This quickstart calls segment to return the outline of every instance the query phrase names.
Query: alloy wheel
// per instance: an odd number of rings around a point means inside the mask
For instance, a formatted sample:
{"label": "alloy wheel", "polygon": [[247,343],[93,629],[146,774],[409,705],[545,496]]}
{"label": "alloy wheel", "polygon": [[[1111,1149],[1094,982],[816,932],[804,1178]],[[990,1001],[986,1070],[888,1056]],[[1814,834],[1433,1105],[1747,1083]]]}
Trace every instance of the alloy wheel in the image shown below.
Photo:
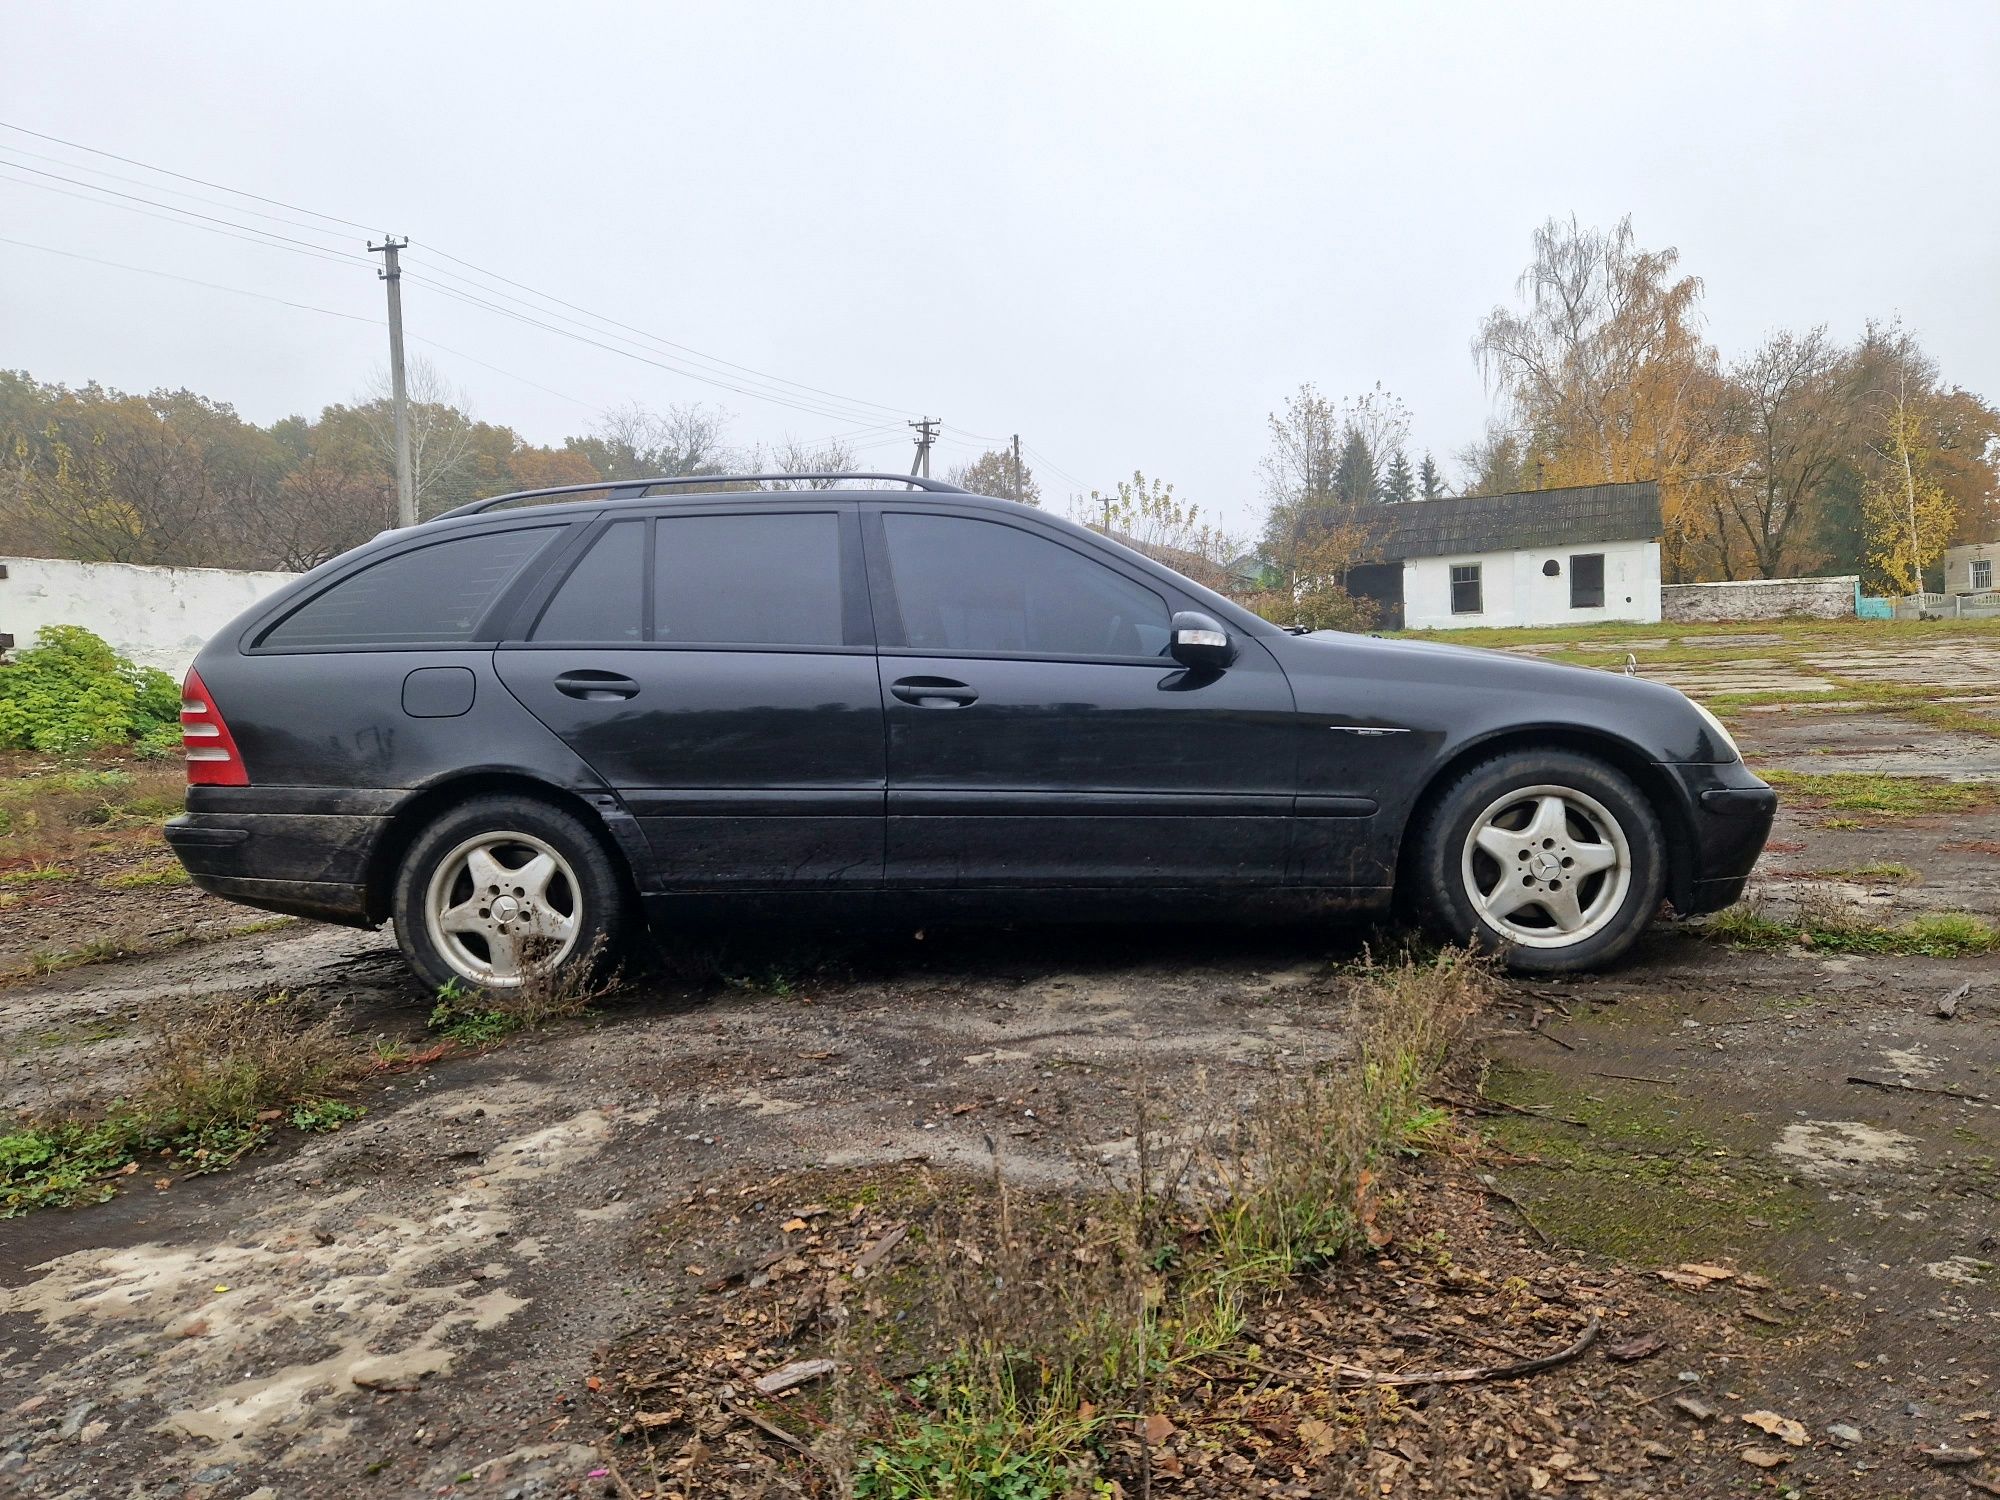
{"label": "alloy wheel", "polygon": [[1632,883],[1632,858],[1623,829],[1602,803],[1575,788],[1540,784],[1510,791],[1495,799],[1473,821],[1462,851],[1462,880],[1473,909],[1508,941],[1528,947],[1557,948],[1580,944],[1604,928],[1618,914]]}
{"label": "alloy wheel", "polygon": [[581,887],[568,861],[552,845],[533,835],[510,830],[480,833],[455,846],[436,866],[426,888],[424,915],[430,941],[452,969],[474,984],[498,988],[518,987],[534,970],[554,968],[574,950],[582,927]]}

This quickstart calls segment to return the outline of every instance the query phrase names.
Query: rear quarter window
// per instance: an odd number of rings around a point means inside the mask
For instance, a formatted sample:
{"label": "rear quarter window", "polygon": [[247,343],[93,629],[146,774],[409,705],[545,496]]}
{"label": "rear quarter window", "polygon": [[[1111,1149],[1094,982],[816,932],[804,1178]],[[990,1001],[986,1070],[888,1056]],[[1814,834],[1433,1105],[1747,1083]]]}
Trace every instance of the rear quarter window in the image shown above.
{"label": "rear quarter window", "polygon": [[390,556],[322,590],[267,631],[257,644],[267,650],[408,644],[450,644],[471,642],[485,614],[519,573],[554,538],[559,526],[509,529],[438,541]]}

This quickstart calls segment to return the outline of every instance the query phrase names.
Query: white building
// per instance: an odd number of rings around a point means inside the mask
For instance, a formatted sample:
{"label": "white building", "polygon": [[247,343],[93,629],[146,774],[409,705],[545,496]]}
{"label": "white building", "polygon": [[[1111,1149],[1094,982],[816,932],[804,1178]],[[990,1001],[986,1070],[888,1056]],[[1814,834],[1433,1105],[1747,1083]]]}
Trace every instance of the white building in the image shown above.
{"label": "white building", "polygon": [[1950,547],[1943,552],[1944,594],[1951,595],[1981,593],[1994,590],[2000,577],[2000,540],[1991,540]]}
{"label": "white building", "polygon": [[1386,624],[1418,629],[1658,621],[1661,617],[1660,504],[1656,484],[1643,482],[1420,501],[1382,507],[1370,515],[1380,562],[1353,569],[1348,587],[1382,605]]}

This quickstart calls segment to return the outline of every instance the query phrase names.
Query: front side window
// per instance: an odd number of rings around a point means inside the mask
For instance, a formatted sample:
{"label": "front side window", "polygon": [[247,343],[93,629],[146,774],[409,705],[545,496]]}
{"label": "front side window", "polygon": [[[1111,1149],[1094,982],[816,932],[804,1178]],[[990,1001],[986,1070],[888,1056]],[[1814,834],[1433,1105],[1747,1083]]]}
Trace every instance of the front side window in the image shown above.
{"label": "front side window", "polygon": [[1450,572],[1451,608],[1453,614],[1480,614],[1483,609],[1480,564],[1452,565]]}
{"label": "front side window", "polygon": [[410,644],[454,644],[471,642],[482,618],[522,569],[556,534],[556,526],[508,529],[445,540],[395,554],[327,588],[268,630],[259,644],[269,649]]}
{"label": "front side window", "polygon": [[655,523],[654,638],[658,643],[790,646],[839,646],[844,642],[838,516],[834,512],[666,516]]}
{"label": "front side window", "polygon": [[1993,586],[1992,562],[1988,559],[1978,559],[1971,562],[1971,588],[1975,591],[1990,590]]}
{"label": "front side window", "polygon": [[542,613],[530,636],[535,641],[579,643],[636,643],[643,639],[643,601],[646,523],[642,520],[616,522],[605,530],[569,574]]}
{"label": "front side window", "polygon": [[1604,554],[1577,554],[1570,557],[1570,608],[1601,608],[1605,603],[1604,575]]}
{"label": "front side window", "polygon": [[889,513],[883,517],[890,568],[908,646],[921,650],[1154,658],[1166,652],[1172,634],[1166,601],[1154,591],[1065,545],[1010,525],[959,516]]}

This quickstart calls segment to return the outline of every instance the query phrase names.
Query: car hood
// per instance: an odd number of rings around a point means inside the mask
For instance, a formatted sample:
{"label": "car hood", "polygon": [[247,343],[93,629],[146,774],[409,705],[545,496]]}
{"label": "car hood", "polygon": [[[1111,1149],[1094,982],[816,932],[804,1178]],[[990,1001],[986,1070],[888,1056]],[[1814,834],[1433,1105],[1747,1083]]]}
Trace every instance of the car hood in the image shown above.
{"label": "car hood", "polygon": [[1366,703],[1372,715],[1414,727],[1434,727],[1447,742],[1465,733],[1493,732],[1510,726],[1568,726],[1616,735],[1655,760],[1714,763],[1735,759],[1686,696],[1669,685],[1641,677],[1548,661],[1507,651],[1418,640],[1325,632],[1273,642],[1303,709],[1339,714]]}

